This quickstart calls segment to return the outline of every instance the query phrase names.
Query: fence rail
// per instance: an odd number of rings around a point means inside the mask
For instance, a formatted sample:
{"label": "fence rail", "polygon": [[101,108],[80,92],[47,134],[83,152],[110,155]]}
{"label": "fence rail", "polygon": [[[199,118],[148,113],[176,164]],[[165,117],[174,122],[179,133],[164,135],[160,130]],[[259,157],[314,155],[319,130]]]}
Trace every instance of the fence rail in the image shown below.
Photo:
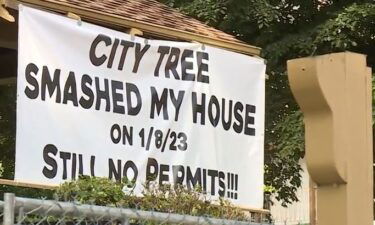
{"label": "fence rail", "polygon": [[248,221],[239,221],[195,216],[139,210],[140,209],[131,209],[78,204],[69,202],[65,202],[15,197],[15,194],[6,193],[4,196],[4,202],[0,202],[0,209],[3,220],[3,225],[25,224],[46,225],[64,225],[68,224],[81,225],[85,224],[104,225],[157,224],[189,224],[212,225],[216,224],[227,225],[271,225],[263,221],[259,223]]}

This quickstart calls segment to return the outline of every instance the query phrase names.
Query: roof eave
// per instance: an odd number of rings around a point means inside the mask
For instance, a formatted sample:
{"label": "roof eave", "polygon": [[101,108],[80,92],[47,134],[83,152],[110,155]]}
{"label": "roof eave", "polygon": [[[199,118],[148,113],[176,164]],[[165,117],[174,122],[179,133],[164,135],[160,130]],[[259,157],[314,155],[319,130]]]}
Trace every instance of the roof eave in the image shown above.
{"label": "roof eave", "polygon": [[65,3],[48,1],[36,0],[5,0],[5,6],[17,9],[19,3],[32,5],[41,8],[62,13],[66,13],[70,12],[78,15],[83,19],[87,21],[97,22],[110,26],[108,27],[114,26],[128,28],[136,28],[141,30],[146,33],[159,37],[163,37],[188,41],[193,41],[213,46],[248,55],[259,56],[261,48],[245,44],[205,36],[185,31],[178,30],[173,28],[157,25],[145,22],[136,21],[132,19],[93,10]]}

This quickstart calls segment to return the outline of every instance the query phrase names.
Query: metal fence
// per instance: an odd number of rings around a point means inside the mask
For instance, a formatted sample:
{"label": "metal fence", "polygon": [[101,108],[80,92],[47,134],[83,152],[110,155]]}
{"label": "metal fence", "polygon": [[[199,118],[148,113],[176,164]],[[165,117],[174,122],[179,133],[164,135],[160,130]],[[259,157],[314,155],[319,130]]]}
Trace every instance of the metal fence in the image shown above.
{"label": "metal fence", "polygon": [[215,218],[201,217],[169,213],[165,213],[150,211],[145,211],[137,209],[131,209],[99,206],[93,205],[83,205],[69,202],[65,202],[15,197],[15,194],[6,193],[4,196],[4,201],[0,201],[0,214],[3,221],[3,225],[12,225],[16,224],[25,225],[139,225],[174,224],[199,224],[204,225],[213,224],[230,225],[234,224],[243,225],[271,225],[264,221],[255,222],[251,221],[238,221]]}

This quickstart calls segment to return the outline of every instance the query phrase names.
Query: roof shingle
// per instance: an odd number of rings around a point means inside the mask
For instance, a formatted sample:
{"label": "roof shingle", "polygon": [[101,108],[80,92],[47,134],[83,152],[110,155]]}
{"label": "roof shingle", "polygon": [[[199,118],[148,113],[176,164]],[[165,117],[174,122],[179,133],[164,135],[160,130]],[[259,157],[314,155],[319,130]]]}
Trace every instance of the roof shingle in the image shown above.
{"label": "roof shingle", "polygon": [[211,27],[197,20],[187,16],[155,0],[44,0],[47,1],[52,1],[66,3],[84,8],[98,10],[98,11],[112,14],[123,17],[129,18],[139,22],[144,22],[172,28],[179,30],[202,35],[208,37],[230,41],[243,43],[233,36]]}
{"label": "roof shingle", "polygon": [[6,0],[9,8],[13,3],[18,2],[35,5],[34,6],[64,13],[75,13],[85,19],[112,27],[136,28],[142,30],[147,36],[156,37],[164,37],[175,40],[196,41],[201,43],[223,48],[249,55],[260,55],[260,48],[247,44],[237,39],[232,35],[226,33],[209,26],[195,19],[185,15],[176,10],[165,5],[155,0]]}

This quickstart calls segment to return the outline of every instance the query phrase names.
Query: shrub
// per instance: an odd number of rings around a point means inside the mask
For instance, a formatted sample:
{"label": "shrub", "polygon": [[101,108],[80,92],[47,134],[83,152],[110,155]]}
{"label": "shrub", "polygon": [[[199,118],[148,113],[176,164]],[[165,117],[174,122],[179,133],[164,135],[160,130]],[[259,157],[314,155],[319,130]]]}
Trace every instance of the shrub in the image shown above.
{"label": "shrub", "polygon": [[81,176],[78,180],[64,183],[55,192],[56,198],[61,201],[74,201],[83,204],[93,204],[103,206],[111,206],[161,212],[181,214],[186,214],[196,216],[204,216],[235,220],[250,220],[250,216],[246,214],[243,210],[234,207],[229,201],[222,199],[213,201],[204,196],[199,189],[189,190],[182,186],[177,186],[165,185],[161,186],[151,183],[145,184],[142,196],[135,196],[132,190],[128,191],[122,191],[127,188],[126,183],[118,183],[105,178]]}

